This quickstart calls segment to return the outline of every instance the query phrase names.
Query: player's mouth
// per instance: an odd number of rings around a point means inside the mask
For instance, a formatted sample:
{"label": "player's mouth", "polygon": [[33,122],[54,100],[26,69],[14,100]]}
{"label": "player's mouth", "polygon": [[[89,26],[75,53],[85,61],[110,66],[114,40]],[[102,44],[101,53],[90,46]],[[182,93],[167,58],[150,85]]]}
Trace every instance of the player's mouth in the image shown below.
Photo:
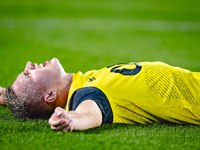
{"label": "player's mouth", "polygon": [[45,67],[49,65],[51,63],[48,61],[46,61],[43,65],[41,64],[38,65],[37,63],[32,64],[31,62],[31,70],[36,69],[43,67]]}
{"label": "player's mouth", "polygon": [[43,64],[43,67],[45,67],[51,62],[47,61]]}

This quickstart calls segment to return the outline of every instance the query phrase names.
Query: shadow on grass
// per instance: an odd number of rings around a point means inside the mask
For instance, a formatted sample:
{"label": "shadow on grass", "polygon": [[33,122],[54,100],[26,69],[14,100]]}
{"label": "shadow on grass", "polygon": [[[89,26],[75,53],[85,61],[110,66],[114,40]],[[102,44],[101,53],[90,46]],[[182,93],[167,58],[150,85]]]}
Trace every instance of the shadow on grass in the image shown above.
{"label": "shadow on grass", "polygon": [[195,128],[199,130],[200,128],[200,126],[191,124],[185,124],[161,123],[155,123],[153,124],[105,124],[99,127],[86,130],[80,131],[74,131],[75,133],[92,134],[105,134],[113,132],[114,133],[119,133],[129,131],[137,131],[141,130],[142,131],[158,130],[173,130],[175,131],[183,129],[183,130],[187,130],[188,126],[190,128]]}
{"label": "shadow on grass", "polygon": [[[10,132],[55,132],[50,129],[50,125],[48,123],[48,119],[27,119],[25,120],[21,119],[17,119],[15,118],[7,107],[0,107],[0,123],[1,121],[0,128],[3,130]],[[133,132],[140,130],[165,130],[170,129],[177,130],[184,129],[188,127],[196,128],[200,129],[200,126],[188,124],[184,125],[168,123],[168,124],[161,123],[147,124],[118,124],[112,123],[114,124],[105,124],[99,127],[81,131],[75,131],[72,133],[77,134],[105,134],[113,132],[113,133],[117,133],[126,132],[127,130],[131,130]]]}

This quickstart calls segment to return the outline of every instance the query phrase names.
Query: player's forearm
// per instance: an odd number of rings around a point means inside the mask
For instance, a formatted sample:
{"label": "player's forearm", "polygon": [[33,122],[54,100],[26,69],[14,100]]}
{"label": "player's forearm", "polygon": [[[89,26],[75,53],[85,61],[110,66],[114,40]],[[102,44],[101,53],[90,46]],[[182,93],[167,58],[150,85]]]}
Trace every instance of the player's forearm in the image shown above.
{"label": "player's forearm", "polygon": [[76,130],[83,130],[96,127],[100,126],[102,124],[99,121],[94,118],[95,117],[91,115],[86,113],[82,113],[74,111],[69,111],[68,114],[71,119],[72,119],[73,123],[73,129]]}
{"label": "player's forearm", "polygon": [[51,125],[51,129],[53,130],[65,132],[70,132],[73,130],[83,130],[100,126],[102,123],[102,113],[98,105],[94,101],[90,100],[85,100],[87,101],[82,102],[76,109],[75,111],[70,111],[68,112],[64,109],[60,107],[57,107],[52,115],[49,120],[49,124]]}

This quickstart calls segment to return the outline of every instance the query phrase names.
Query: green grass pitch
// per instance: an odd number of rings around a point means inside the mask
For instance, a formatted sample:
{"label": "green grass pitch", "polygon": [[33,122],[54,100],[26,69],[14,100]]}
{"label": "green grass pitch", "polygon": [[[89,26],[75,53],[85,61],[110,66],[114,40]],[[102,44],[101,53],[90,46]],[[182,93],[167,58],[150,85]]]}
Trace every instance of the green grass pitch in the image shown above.
{"label": "green grass pitch", "polygon": [[[88,70],[96,69],[116,63],[123,62],[156,61],[162,61],[175,66],[179,66],[194,71],[200,71],[200,0],[194,0],[189,1],[183,0],[169,0],[163,1],[157,0],[153,1],[149,0],[98,0],[94,1],[90,0],[37,0],[33,1],[21,0],[16,1],[12,0],[0,0],[0,86],[5,87],[11,85],[18,75],[24,68],[27,61],[41,63],[54,57],[58,58],[64,66],[66,72],[75,72],[80,71],[84,72]],[[47,120],[29,120],[25,121],[14,118],[8,108],[0,106],[0,149],[3,150],[48,149],[56,150],[61,149],[68,149],[72,150],[77,149],[133,149],[142,150],[151,149],[155,150],[168,149],[195,150],[200,149],[200,127],[192,125],[170,125],[156,123],[151,125],[130,125],[118,124],[104,125],[98,128],[64,134],[60,132],[55,132],[51,130]]]}

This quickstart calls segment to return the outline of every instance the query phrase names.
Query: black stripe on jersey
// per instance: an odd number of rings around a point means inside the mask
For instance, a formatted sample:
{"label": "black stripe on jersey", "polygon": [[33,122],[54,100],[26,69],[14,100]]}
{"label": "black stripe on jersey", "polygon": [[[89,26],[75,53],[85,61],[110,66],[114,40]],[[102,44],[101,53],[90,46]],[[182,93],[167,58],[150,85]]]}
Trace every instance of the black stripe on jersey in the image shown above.
{"label": "black stripe on jersey", "polygon": [[72,110],[76,110],[79,104],[86,100],[92,100],[96,102],[100,109],[102,113],[103,118],[102,119],[102,124],[107,123],[112,123],[113,121],[113,113],[110,104],[106,95],[99,89],[95,87],[86,87],[78,89],[72,94],[72,95],[70,99],[68,107],[69,107],[69,111]]}

